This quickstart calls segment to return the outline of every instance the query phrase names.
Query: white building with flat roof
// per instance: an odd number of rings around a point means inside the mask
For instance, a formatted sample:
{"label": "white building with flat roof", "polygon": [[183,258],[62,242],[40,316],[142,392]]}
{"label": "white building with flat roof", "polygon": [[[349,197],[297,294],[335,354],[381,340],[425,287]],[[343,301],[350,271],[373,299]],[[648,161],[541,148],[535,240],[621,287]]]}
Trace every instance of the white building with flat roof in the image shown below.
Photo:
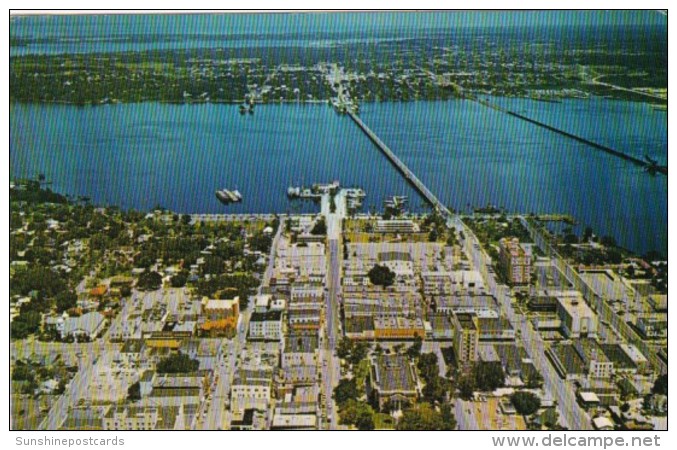
{"label": "white building with flat roof", "polygon": [[374,229],[375,232],[380,233],[413,233],[421,231],[417,223],[411,220],[401,219],[394,219],[390,220],[377,220]]}
{"label": "white building with flat roof", "polygon": [[246,370],[240,369],[235,375],[231,387],[231,401],[233,417],[238,420],[243,416],[246,409],[256,409],[262,411],[267,411],[271,399],[273,374],[271,370],[264,369],[252,370]]}
{"label": "white building with flat roof", "polygon": [[562,328],[566,336],[571,338],[586,337],[594,337],[597,335],[598,323],[598,319],[596,315],[578,292],[573,293],[575,294],[564,296],[557,296],[557,313],[562,323]]}
{"label": "white building with flat roof", "polygon": [[268,310],[271,303],[272,295],[268,294],[262,294],[255,297],[255,306],[254,308],[255,312],[265,312]]}
{"label": "white building with flat roof", "polygon": [[641,295],[628,283],[619,275],[611,270],[580,272],[580,277],[588,284],[597,295],[607,302],[622,304],[625,309],[638,309],[641,305]]}

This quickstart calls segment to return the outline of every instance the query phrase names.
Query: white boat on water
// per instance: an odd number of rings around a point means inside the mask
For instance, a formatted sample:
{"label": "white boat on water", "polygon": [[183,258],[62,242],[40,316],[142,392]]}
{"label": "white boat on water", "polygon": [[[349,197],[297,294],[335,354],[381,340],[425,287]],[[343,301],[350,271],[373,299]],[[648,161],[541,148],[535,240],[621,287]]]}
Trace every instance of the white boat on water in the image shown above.
{"label": "white boat on water", "polygon": [[234,203],[242,201],[242,197],[241,193],[237,190],[231,191],[226,189],[216,190],[215,194],[217,198],[221,203],[226,204]]}
{"label": "white boat on water", "polygon": [[296,197],[300,197],[301,193],[301,189],[300,187],[296,187],[290,186],[287,191],[287,193],[288,197],[292,198]]}

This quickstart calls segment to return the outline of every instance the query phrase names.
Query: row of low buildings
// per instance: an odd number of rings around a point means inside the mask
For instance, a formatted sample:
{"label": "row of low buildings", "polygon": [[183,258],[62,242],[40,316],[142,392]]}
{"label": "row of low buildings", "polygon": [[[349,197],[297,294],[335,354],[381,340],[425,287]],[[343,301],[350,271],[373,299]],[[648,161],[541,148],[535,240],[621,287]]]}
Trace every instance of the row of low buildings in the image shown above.
{"label": "row of low buildings", "polygon": [[59,430],[88,431],[115,431],[119,430],[132,431],[166,431],[189,430],[194,428],[198,415],[198,406],[179,403],[175,405],[168,404],[164,405],[140,406],[129,405],[81,406],[71,409],[59,426]]}
{"label": "row of low buildings", "polygon": [[324,239],[301,239],[313,227],[313,218],[301,215],[292,226],[292,232],[296,234],[297,242],[291,242],[290,236],[282,235],[278,243],[270,286],[255,298],[254,310],[250,319],[246,347],[239,359],[239,368],[235,375],[231,388],[230,410],[232,414],[230,428],[239,430],[260,429],[288,430],[317,429],[321,412],[320,391],[321,372],[320,333],[324,321],[326,262]]}
{"label": "row of low buildings", "polygon": [[[426,337],[425,314],[426,306],[421,291],[420,272],[424,270],[431,272],[442,267],[446,268],[452,265],[451,257],[443,256],[444,246],[440,244],[428,243],[415,244],[411,243],[396,243],[390,244],[380,243],[378,244],[348,244],[347,249],[348,257],[344,262],[342,285],[343,298],[344,328],[345,335],[353,339],[399,339],[410,340],[418,336],[422,338]],[[377,264],[388,268],[395,276],[393,284],[386,289],[370,284],[368,273]]]}
{"label": "row of low buildings", "polygon": [[610,379],[613,375],[623,373],[627,374],[648,373],[652,369],[646,357],[635,347],[630,344],[620,343],[604,343],[592,338],[580,338],[570,342],[553,345],[545,352],[562,378],[573,379],[591,378],[600,379]]}
{"label": "row of low buildings", "polygon": [[70,338],[76,341],[90,341],[95,339],[103,333],[109,320],[101,313],[94,311],[77,316],[70,316],[65,312],[62,316],[49,316],[44,319],[44,329],[47,331],[52,331],[59,335],[61,339],[65,340]]}
{"label": "row of low buildings", "polygon": [[[96,359],[93,365],[81,367],[85,372],[86,384],[71,385],[69,389],[77,393],[77,406],[73,405],[63,417],[58,429],[125,430],[185,430],[194,428],[200,408],[204,403],[214,379],[214,371],[221,340],[195,339],[188,337],[182,340],[175,337],[165,338],[159,336],[146,339],[125,341],[119,351],[105,353]],[[175,352],[182,352],[199,361],[199,366],[196,371],[185,373],[161,373],[157,371],[158,363]],[[130,402],[129,395],[135,385],[138,390],[138,398]],[[109,405],[104,407],[96,405]]]}
{"label": "row of low buildings", "polygon": [[[239,368],[234,377],[230,391],[231,429],[316,429],[319,415],[320,350],[318,329],[295,329],[286,325],[281,339],[272,340],[252,338],[251,328],[245,349],[239,359]],[[257,313],[270,316],[271,311]]]}
{"label": "row of low buildings", "polygon": [[[453,251],[453,247],[432,243],[398,243],[394,244],[353,244],[348,246],[348,258],[344,269],[342,306],[344,314],[344,333],[349,338],[363,340],[413,340],[416,336],[426,339],[452,342],[457,360],[461,364],[469,364],[478,360],[478,350],[480,342],[513,342],[516,338],[516,333],[509,321],[501,315],[496,299],[487,292],[480,274],[470,268],[459,253]],[[386,265],[395,275],[394,285],[386,289],[371,285],[366,272],[376,264]]]}

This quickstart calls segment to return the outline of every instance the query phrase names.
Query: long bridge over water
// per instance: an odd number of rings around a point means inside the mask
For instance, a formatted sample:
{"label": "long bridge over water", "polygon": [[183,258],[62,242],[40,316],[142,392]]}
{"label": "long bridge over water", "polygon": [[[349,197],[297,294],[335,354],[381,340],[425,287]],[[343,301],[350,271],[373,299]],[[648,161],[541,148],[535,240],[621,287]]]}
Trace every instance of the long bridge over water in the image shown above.
{"label": "long bridge over water", "polygon": [[435,208],[443,215],[447,218],[451,217],[452,213],[425,185],[394,153],[354,112],[348,111],[347,113],[350,117],[391,162],[404,176],[411,185],[415,187],[422,196]]}
{"label": "long bridge over water", "polygon": [[480,104],[487,107],[525,121],[553,132],[582,143],[642,167],[652,173],[659,173],[667,176],[667,166],[663,166],[648,160],[644,160],[601,144],[594,142],[590,140],[537,120],[528,117],[513,111],[508,110],[490,102],[471,96],[464,96],[469,100],[475,101]]}
{"label": "long bridge over water", "polygon": [[[513,328],[524,330],[525,339],[535,344],[526,351],[546,378],[544,389],[554,397],[564,424],[569,427],[582,430],[591,429],[590,418],[584,410],[576,405],[573,391],[558,379],[554,368],[547,359],[543,341],[535,329],[526,325],[525,319],[520,317],[511,306],[510,290],[505,285],[499,285],[489,268],[491,261],[487,255],[481,248],[479,241],[470,228],[460,220],[460,216],[453,214],[365,123],[358,117],[352,109],[348,108],[346,112],[350,117],[407,180],[423,197],[447,219],[447,225],[462,231],[468,237],[464,245],[468,254],[485,279],[493,295],[497,298]],[[612,310],[597,295],[595,304],[590,296],[591,292],[587,285],[578,283],[581,279],[577,272],[569,266],[559,254],[555,253],[553,258],[557,267],[563,266],[565,275],[584,295],[587,302],[601,308],[604,317],[615,317],[614,326],[618,321],[618,316],[610,316]],[[611,149],[593,145],[602,150],[640,165],[645,165],[643,161],[634,159]],[[533,120],[534,125],[543,126],[572,138],[591,144],[591,142]],[[638,347],[644,355],[652,355],[648,358],[654,365],[657,358],[649,348],[640,344]],[[562,218],[558,216],[546,216],[542,219]],[[629,334],[624,335],[631,342],[636,343]],[[621,328],[621,333],[625,333],[628,328]],[[516,117],[532,122],[524,117]],[[667,174],[667,167],[662,173]]]}

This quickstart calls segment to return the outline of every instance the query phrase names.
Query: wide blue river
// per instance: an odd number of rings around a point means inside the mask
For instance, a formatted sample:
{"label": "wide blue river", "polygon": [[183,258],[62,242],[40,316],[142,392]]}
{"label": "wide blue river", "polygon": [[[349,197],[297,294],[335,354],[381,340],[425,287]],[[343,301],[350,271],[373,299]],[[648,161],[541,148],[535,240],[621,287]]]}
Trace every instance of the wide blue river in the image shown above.
{"label": "wide blue river", "polygon": [[[258,107],[254,115],[241,116],[234,105],[173,105],[148,103],[78,108],[74,106],[12,104],[10,118],[10,171],[12,177],[46,175],[55,191],[91,197],[94,203],[146,210],[158,205],[180,212],[305,212],[319,209],[311,203],[290,202],[285,195],[288,185],[338,180],[344,185],[359,185],[367,191],[365,209],[382,209],[383,200],[392,195],[409,195],[413,211],[425,209],[424,202],[348,117],[338,115],[325,105],[268,105]],[[569,139],[471,102],[461,101],[364,104],[360,116],[446,205],[461,210],[489,203],[519,212],[559,212],[574,215],[582,226],[591,225],[597,233],[613,235],[623,246],[642,253],[654,249],[667,254],[667,177],[649,175],[636,166]],[[642,104],[603,100],[568,100],[559,104],[510,99],[495,99],[503,106],[609,146],[641,157],[646,153],[662,162],[667,160],[667,115]],[[240,189],[245,201],[225,207],[213,195],[221,187]]]}

